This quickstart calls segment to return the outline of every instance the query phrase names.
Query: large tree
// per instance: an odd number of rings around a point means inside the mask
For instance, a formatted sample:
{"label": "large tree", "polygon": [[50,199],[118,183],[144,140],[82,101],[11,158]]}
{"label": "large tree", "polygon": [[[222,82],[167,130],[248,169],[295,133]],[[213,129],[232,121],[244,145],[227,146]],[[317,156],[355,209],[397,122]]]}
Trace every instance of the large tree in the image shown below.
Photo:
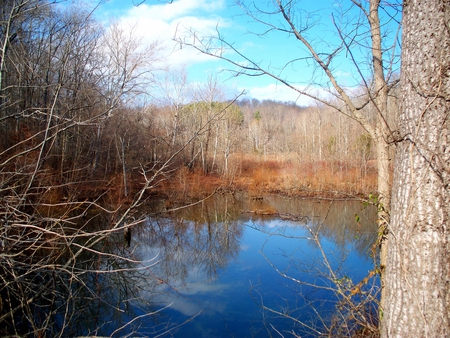
{"label": "large tree", "polygon": [[450,331],[450,146],[449,138],[450,88],[450,0],[405,0],[403,14],[403,41],[401,79],[402,112],[399,121],[399,135],[397,141],[392,200],[391,219],[389,234],[388,262],[385,276],[386,296],[382,322],[382,337],[446,337]]}

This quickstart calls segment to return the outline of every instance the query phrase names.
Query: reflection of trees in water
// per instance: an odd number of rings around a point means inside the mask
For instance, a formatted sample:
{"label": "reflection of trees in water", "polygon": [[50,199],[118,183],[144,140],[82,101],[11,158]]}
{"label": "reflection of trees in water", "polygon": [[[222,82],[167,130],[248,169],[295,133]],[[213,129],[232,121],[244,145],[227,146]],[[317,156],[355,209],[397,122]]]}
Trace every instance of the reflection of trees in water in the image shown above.
{"label": "reflection of trees in water", "polygon": [[[362,204],[357,202],[353,203],[345,203],[337,201],[326,203],[321,203],[321,214],[313,224],[313,230],[321,226],[320,234],[331,241],[336,244],[338,250],[345,252],[356,250],[360,256],[366,257],[370,251],[377,238],[376,210],[374,208],[367,210],[363,208]],[[355,214],[361,220],[357,223]]]}
{"label": "reflection of trees in water", "polygon": [[[297,297],[297,307],[292,299],[285,307],[267,306],[264,300],[264,294],[257,289],[251,290],[269,319],[270,314],[291,319],[293,324],[298,326],[297,333],[314,334],[321,336],[325,331],[332,336],[338,336],[344,331],[350,335],[354,334],[363,328],[368,332],[377,332],[377,308],[379,293],[379,286],[375,264],[373,270],[365,274],[349,261],[350,256],[368,257],[377,237],[376,210],[362,210],[362,204],[348,202],[312,201],[271,197],[270,202],[280,213],[291,212],[308,216],[308,221],[303,223],[295,222],[275,221],[279,226],[268,229],[263,219],[259,221],[258,230],[267,231],[269,236],[261,251],[266,259],[279,274],[291,282],[290,286]],[[286,261],[273,260],[264,253],[271,250],[271,236],[289,237],[299,245],[293,249],[287,250],[279,248]],[[286,227],[303,227],[299,235],[290,235]],[[355,213],[360,217],[360,223],[356,222]]]}
{"label": "reflection of trees in water", "polygon": [[172,213],[170,218],[149,218],[148,223],[143,229],[144,233],[140,240],[145,240],[152,253],[156,248],[159,252],[159,262],[157,268],[160,272],[162,278],[170,282],[171,278],[184,284],[191,271],[198,270],[209,279],[214,279],[220,269],[225,268],[231,259],[236,257],[240,249],[239,240],[243,232],[243,225],[239,224],[238,220],[241,210],[239,204],[232,198],[219,195],[192,207]]}
{"label": "reflection of trees in water", "polygon": [[[157,316],[161,308],[150,302],[162,291],[161,284],[186,283],[190,273],[196,272],[198,277],[214,279],[240,251],[239,240],[243,234],[245,224],[242,220],[242,211],[248,210],[255,204],[261,203],[233,197],[218,195],[194,206],[171,213],[165,217],[149,217],[133,226],[130,249],[124,242],[122,226],[110,230],[111,220],[97,213],[84,219],[74,219],[80,224],[62,224],[49,222],[48,226],[34,225],[29,219],[8,229],[10,240],[17,238],[17,243],[8,243],[3,252],[5,264],[0,267],[3,288],[0,292],[3,307],[2,316],[18,308],[8,319],[3,318],[3,323],[8,323],[1,333],[23,335],[29,334],[52,336],[103,335],[125,335],[138,330],[152,336],[168,331],[173,327],[166,318]],[[334,202],[330,208],[327,203],[312,203],[302,200],[277,200],[271,197],[264,200],[264,204],[270,205],[281,213],[288,212],[309,216],[311,229],[315,229],[329,212],[319,235],[345,247],[354,241],[355,234],[360,235],[355,248],[362,253],[371,245],[370,224],[363,216],[360,228],[354,220],[354,213],[362,214],[359,207],[345,207]],[[299,269],[318,268],[313,264],[308,266],[292,261]],[[120,323],[130,323],[122,328]],[[12,234],[16,226],[17,235]]]}
{"label": "reflection of trees in water", "polygon": [[[362,256],[366,256],[371,247],[375,243],[377,234],[376,213],[376,208],[372,206],[364,208],[362,203],[357,201],[349,201],[315,200],[284,198],[272,195],[269,199],[269,203],[275,207],[279,213],[293,213],[307,217],[309,226],[313,229],[317,229],[320,225],[320,235],[335,243],[337,248],[341,250],[355,250]],[[359,215],[360,221],[356,222],[355,215]],[[347,247],[351,244],[351,248]]]}
{"label": "reflection of trees in water", "polygon": [[[147,317],[158,310],[147,300],[151,298],[142,299],[143,284],[147,295],[153,294],[156,283],[148,282],[147,278],[150,273],[135,254],[124,247],[123,229],[110,230],[105,218],[97,212],[97,216],[87,220],[78,217],[67,223],[56,219],[45,224],[41,222],[35,224],[29,219],[9,225],[6,229],[8,233],[2,247],[0,306],[1,329],[0,334],[7,335],[54,337],[63,336],[68,337],[80,335],[108,335],[112,334],[123,335],[134,331],[137,325],[142,325],[145,321],[131,321],[142,314],[143,307]],[[122,323],[130,323],[121,329]]]}

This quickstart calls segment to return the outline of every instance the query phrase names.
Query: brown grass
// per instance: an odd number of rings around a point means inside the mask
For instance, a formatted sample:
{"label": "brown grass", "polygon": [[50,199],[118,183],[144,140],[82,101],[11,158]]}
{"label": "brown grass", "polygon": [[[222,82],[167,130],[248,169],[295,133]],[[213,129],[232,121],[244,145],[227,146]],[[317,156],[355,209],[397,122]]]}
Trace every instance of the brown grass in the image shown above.
{"label": "brown grass", "polygon": [[[376,163],[369,163],[365,172],[359,162],[320,161],[314,162],[301,162],[297,159],[278,157],[266,157],[245,155],[230,161],[230,175],[224,177],[217,174],[206,174],[199,168],[190,171],[187,167],[181,167],[169,178],[163,181],[154,189],[147,194],[163,195],[171,203],[183,203],[204,198],[215,191],[224,192],[245,191],[252,197],[257,197],[267,194],[274,193],[288,196],[315,197],[342,197],[342,193],[352,196],[365,196],[376,191],[377,187],[377,176]],[[142,187],[142,177],[137,173],[128,178],[128,196],[124,196],[123,176],[121,174],[113,175],[101,181],[85,184],[79,184],[71,186],[65,191],[61,189],[52,189],[45,192],[42,196],[42,202],[53,203],[62,199],[88,200],[90,196],[96,196],[103,195],[102,200],[113,207],[120,205],[130,203],[134,193]],[[51,212],[47,209],[46,214]]]}
{"label": "brown grass", "polygon": [[365,173],[358,162],[306,162],[298,163],[273,159],[264,160],[257,156],[240,158],[239,167],[233,177],[222,178],[216,175],[210,174],[206,175],[200,170],[189,171],[186,167],[178,170],[173,180],[167,181],[161,189],[168,198],[175,201],[179,200],[196,199],[206,196],[215,190],[226,191],[246,191],[251,196],[259,196],[270,193],[275,193],[290,196],[317,197],[328,197],[341,196],[345,194],[353,196],[362,196],[377,190],[377,172],[375,163],[369,164]]}
{"label": "brown grass", "polygon": [[352,195],[366,195],[377,190],[377,171],[374,162],[367,166],[367,171],[364,172],[360,163],[354,162],[321,161],[311,162],[276,161],[272,159],[266,161],[248,158],[242,160],[242,169],[239,176],[237,175],[234,183],[237,189],[242,190],[246,190],[252,195],[257,195],[267,193],[277,193],[292,196],[321,196],[328,197],[337,193],[342,193]]}
{"label": "brown grass", "polygon": [[170,202],[173,203],[192,200],[198,200],[211,194],[216,190],[223,186],[224,181],[216,175],[210,174],[206,174],[199,169],[191,171],[186,167],[182,167],[176,171],[172,178],[163,182],[157,189],[157,193],[165,195]]}

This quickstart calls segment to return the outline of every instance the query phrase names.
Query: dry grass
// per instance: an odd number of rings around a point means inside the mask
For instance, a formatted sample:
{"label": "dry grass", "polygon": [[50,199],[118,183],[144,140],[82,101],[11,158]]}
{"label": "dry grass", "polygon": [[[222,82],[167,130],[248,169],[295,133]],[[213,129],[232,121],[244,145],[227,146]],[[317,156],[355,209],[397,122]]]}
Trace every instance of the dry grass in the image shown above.
{"label": "dry grass", "polygon": [[318,162],[307,162],[277,161],[271,159],[266,161],[254,159],[243,159],[241,174],[236,176],[235,181],[236,188],[240,190],[246,190],[255,195],[267,193],[277,193],[292,196],[325,196],[334,195],[337,193],[343,193],[351,195],[366,195],[370,192],[376,191],[377,187],[377,171],[374,163],[368,166],[365,172],[359,163],[354,162],[348,163],[326,161]]}
{"label": "dry grass", "polygon": [[192,200],[198,200],[209,195],[224,185],[224,181],[216,175],[210,174],[206,174],[199,169],[191,171],[186,167],[182,167],[176,171],[172,179],[164,181],[158,188],[156,192],[166,196],[169,201],[174,202],[180,202]]}
{"label": "dry grass", "polygon": [[359,163],[355,162],[296,162],[271,158],[264,160],[257,156],[246,156],[238,161],[234,160],[233,164],[236,169],[231,177],[222,178],[211,174],[207,175],[199,170],[190,171],[186,168],[179,169],[173,180],[167,181],[160,190],[170,199],[176,201],[190,199],[197,199],[207,195],[218,189],[228,191],[247,191],[251,197],[271,193],[275,193],[290,196],[298,196],[311,197],[315,196],[330,197],[345,194],[356,196],[366,195],[377,190],[377,172],[375,162],[368,165],[365,172]]}
{"label": "dry grass", "polygon": [[[366,171],[358,162],[333,162],[329,161],[313,162],[301,162],[290,159],[274,157],[263,159],[259,156],[251,156],[247,155],[234,160],[230,165],[233,169],[231,174],[224,177],[216,174],[206,174],[200,169],[190,170],[186,167],[181,167],[168,179],[163,181],[154,189],[147,193],[164,195],[168,201],[175,203],[181,203],[206,197],[215,191],[224,192],[244,191],[254,198],[267,194],[274,193],[288,196],[315,197],[340,197],[344,194],[355,196],[365,196],[377,190],[377,177],[376,162],[370,163],[366,166]],[[142,187],[142,176],[135,174],[127,178],[128,196],[124,195],[124,183],[122,174],[116,174],[97,182],[93,182],[89,184],[79,184],[45,190],[41,197],[40,201],[45,204],[50,205],[62,200],[88,200],[92,196],[102,195],[102,201],[114,208],[118,205],[126,205],[131,202],[131,196]],[[52,208],[41,207],[40,212],[47,215],[52,213]]]}

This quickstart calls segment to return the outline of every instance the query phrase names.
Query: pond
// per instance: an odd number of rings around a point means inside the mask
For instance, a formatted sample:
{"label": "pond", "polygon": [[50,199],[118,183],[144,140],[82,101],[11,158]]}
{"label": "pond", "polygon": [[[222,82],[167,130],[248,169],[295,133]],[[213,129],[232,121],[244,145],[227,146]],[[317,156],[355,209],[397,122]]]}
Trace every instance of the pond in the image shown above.
{"label": "pond", "polygon": [[[149,300],[154,316],[146,316],[150,308],[140,304],[138,299],[129,303],[133,316],[119,318],[123,321],[133,318],[133,324],[123,328],[119,333],[147,336],[202,337],[254,337],[291,336],[294,332],[302,337],[317,336],[336,319],[336,306],[340,298],[336,296],[336,284],[344,289],[347,295],[358,296],[360,289],[377,294],[377,280],[356,286],[373,268],[372,253],[377,232],[375,208],[364,208],[358,201],[334,201],[297,199],[269,196],[256,200],[232,195],[218,195],[194,206],[156,216],[147,216],[144,221],[134,229],[129,251],[136,257],[147,262],[151,272],[135,283],[143,290],[137,298]],[[112,328],[120,326],[112,321],[104,333],[111,334]]]}
{"label": "pond", "polygon": [[[90,209],[63,224],[50,218],[46,227],[27,228],[20,241],[12,242],[19,258],[13,264],[1,266],[8,288],[0,290],[0,305],[8,306],[6,313],[11,319],[0,330],[0,335],[62,337],[99,336],[124,337],[285,337],[293,336],[316,337],[331,331],[333,337],[354,335],[362,324],[377,328],[376,304],[379,294],[379,282],[372,258],[376,252],[376,211],[374,207],[365,207],[357,201],[308,200],[275,196],[253,199],[244,195],[217,194],[189,207],[167,207],[165,201],[153,201],[133,211],[133,216],[122,210],[111,211],[100,207]],[[35,245],[21,248],[32,240]],[[17,237],[11,232],[10,241]]]}

